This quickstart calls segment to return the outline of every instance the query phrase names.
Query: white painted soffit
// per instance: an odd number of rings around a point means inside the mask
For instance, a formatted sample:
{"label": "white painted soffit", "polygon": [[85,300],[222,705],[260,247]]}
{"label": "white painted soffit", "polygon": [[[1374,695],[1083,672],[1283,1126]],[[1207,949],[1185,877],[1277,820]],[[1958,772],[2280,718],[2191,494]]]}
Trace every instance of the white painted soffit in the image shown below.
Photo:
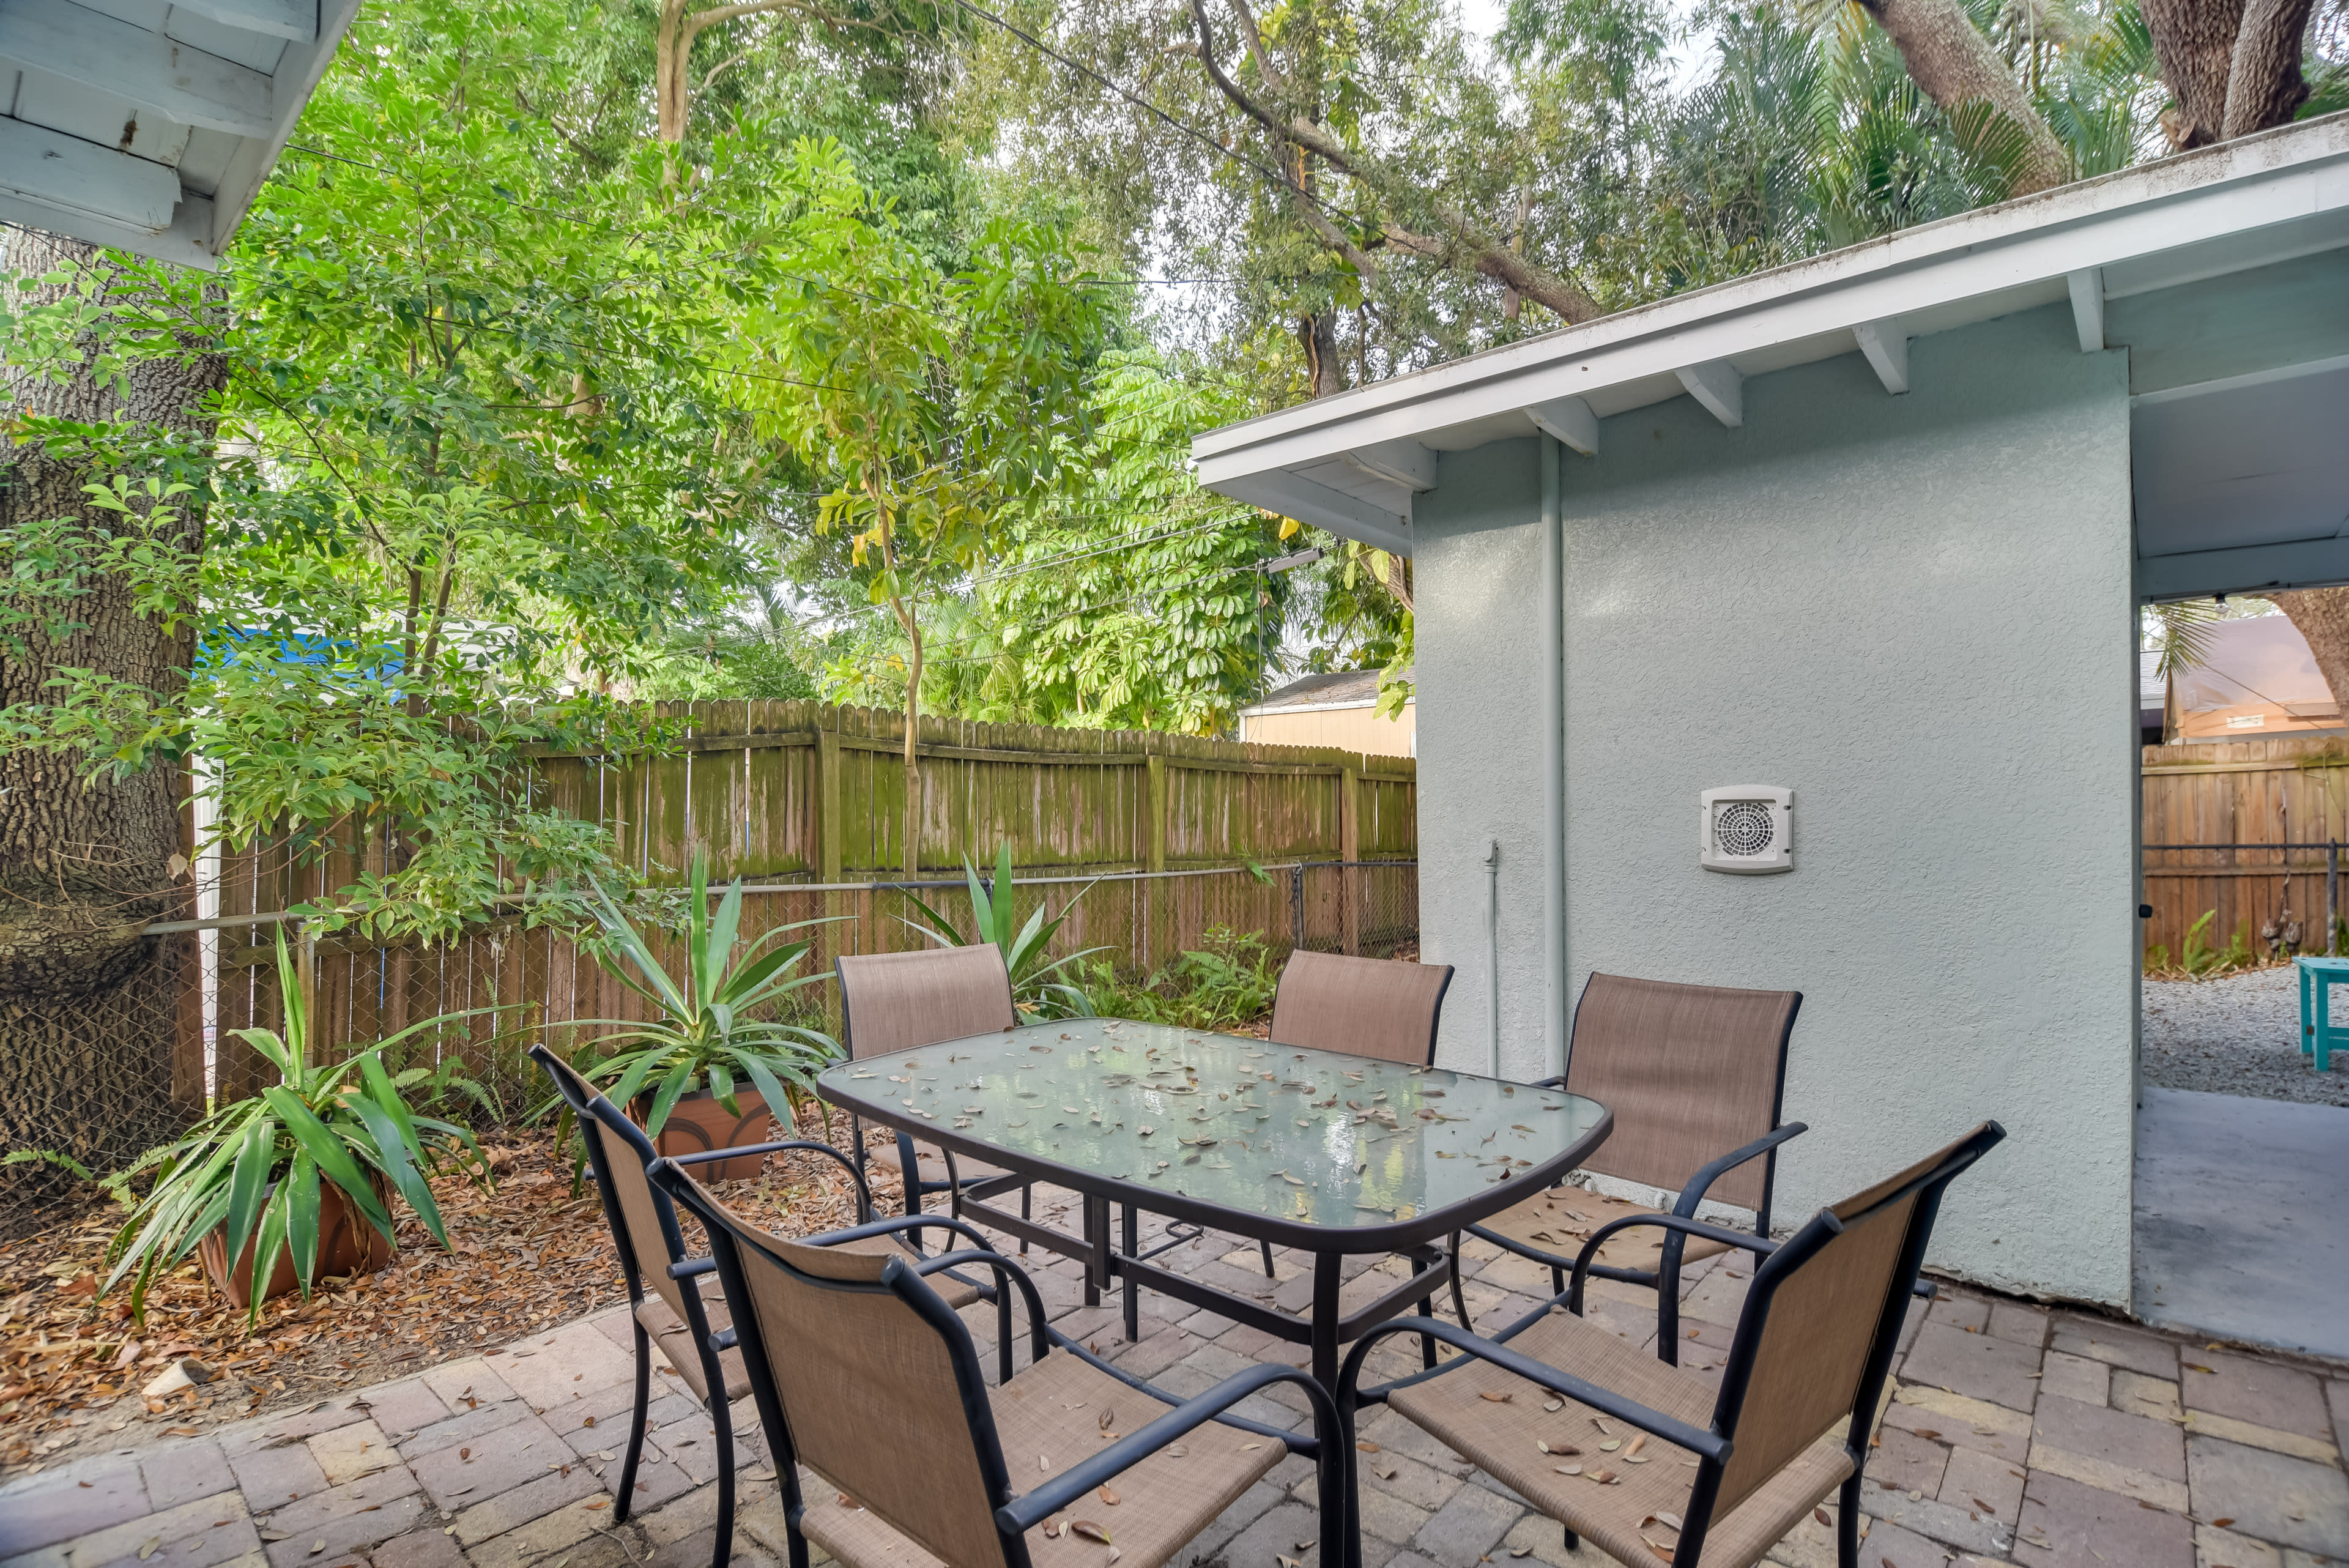
{"label": "white painted soffit", "polygon": [[356,0],[0,0],[0,220],[208,270],[215,267],[357,12]]}
{"label": "white painted soffit", "polygon": [[2084,341],[2102,330],[2103,302],[2349,244],[2349,114],[2339,114],[2062,187],[1203,433],[1192,445],[1199,479],[1207,488],[1389,549],[1410,548],[1411,489],[1391,482],[1382,492],[1326,483],[1355,452],[1409,449],[1461,450],[1543,428],[1583,451],[1596,443],[1596,419],[1689,393],[1726,424],[1741,419],[1744,377],[1861,351],[1891,393],[1907,389],[1907,339],[2070,298]]}

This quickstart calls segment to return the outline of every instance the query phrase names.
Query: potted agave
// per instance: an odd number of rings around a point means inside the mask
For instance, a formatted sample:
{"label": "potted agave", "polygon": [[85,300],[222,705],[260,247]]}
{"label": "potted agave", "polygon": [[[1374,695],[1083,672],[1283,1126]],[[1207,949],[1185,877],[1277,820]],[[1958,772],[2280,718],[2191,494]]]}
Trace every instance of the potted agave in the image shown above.
{"label": "potted agave", "polygon": [[[768,1017],[795,991],[830,977],[792,973],[812,946],[808,940],[767,944],[815,921],[780,927],[737,950],[742,906],[741,880],[728,885],[714,912],[710,904],[707,855],[696,852],[681,937],[685,974],[674,979],[658,961],[646,937],[600,887],[592,904],[604,935],[595,952],[600,966],[648,1003],[650,1016],[585,1045],[573,1064],[616,1105],[626,1106],[663,1154],[685,1154],[761,1142],[770,1117],[795,1126],[797,1106],[812,1095],[815,1075],[841,1054],[836,1041],[821,1031]],[[752,1156],[702,1168],[709,1179],[737,1179],[757,1175],[761,1159]]]}
{"label": "potted agave", "polygon": [[[467,1168],[484,1181],[489,1174],[472,1134],[463,1127],[413,1113],[399,1091],[423,1070],[392,1073],[382,1054],[409,1037],[469,1014],[436,1016],[326,1066],[313,1064],[312,1030],[282,931],[275,945],[285,1029],[234,1032],[277,1069],[282,1082],[212,1111],[179,1140],[148,1153],[105,1182],[132,1210],[109,1245],[107,1292],[129,1278],[133,1318],[142,1321],[145,1297],[154,1280],[196,1253],[221,1293],[257,1321],[263,1301],[299,1289],[305,1298],[321,1278],[378,1271],[397,1250],[391,1195],[405,1200],[444,1249],[449,1240],[426,1176],[445,1168]],[[151,1172],[152,1181],[142,1199],[131,1192]]]}

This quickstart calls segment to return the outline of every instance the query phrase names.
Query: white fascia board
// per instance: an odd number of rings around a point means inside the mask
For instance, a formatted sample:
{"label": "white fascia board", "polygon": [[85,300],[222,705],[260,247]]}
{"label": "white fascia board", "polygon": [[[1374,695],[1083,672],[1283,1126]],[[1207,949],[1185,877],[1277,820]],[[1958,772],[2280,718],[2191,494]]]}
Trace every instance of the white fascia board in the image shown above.
{"label": "white fascia board", "polygon": [[288,140],[301,112],[324,74],[357,12],[358,0],[316,0],[316,35],[307,42],[289,42],[274,78],[275,122],[268,136],[245,139],[232,158],[214,194],[214,230],[208,246],[216,255],[225,251],[244,214]]}
{"label": "white fascia board", "polygon": [[0,190],[0,218],[17,224],[116,248],[207,272],[219,270],[220,261],[209,246],[213,226],[213,207],[209,198],[183,193],[167,228],[160,232],[88,213],[61,208]]}
{"label": "white fascia board", "polygon": [[2220,593],[2247,593],[2349,584],[2349,538],[2326,538],[2140,558],[2137,564],[2137,594],[2142,602],[2201,597]]}
{"label": "white fascia board", "polygon": [[64,79],[107,91],[181,124],[244,136],[267,135],[274,121],[271,77],[68,0],[11,0],[0,12],[0,60],[45,71]]}
{"label": "white fascia board", "polygon": [[1203,483],[1308,463],[1371,441],[1414,438],[1452,426],[1770,347],[2051,280],[2081,271],[2349,207],[2349,116],[2334,116],[2255,135],[1898,233],[1893,235],[1200,434],[1192,448]]}
{"label": "white fascia board", "polygon": [[1409,518],[1388,512],[1359,499],[1287,472],[1239,475],[1208,486],[1232,498],[1399,555],[1410,556],[1413,549]]}

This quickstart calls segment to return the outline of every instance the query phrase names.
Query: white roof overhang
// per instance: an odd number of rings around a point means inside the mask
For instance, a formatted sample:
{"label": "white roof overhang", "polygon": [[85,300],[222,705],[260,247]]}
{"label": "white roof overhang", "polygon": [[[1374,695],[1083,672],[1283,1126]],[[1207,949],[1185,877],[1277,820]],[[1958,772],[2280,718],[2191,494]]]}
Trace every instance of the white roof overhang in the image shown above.
{"label": "white roof overhang", "polygon": [[[2349,116],[2336,114],[1974,212],[1206,432],[1193,441],[1198,477],[1211,490],[1381,547],[1410,553],[1413,496],[1433,487],[1434,454],[1545,431],[1595,456],[1599,420],[1686,394],[1728,426],[1741,422],[1744,379],[1853,352],[1864,354],[1889,396],[1907,390],[1909,340],[2068,299],[2083,351],[2102,350],[2109,303],[2349,246]],[[2349,462],[2349,341],[2284,332],[2269,359],[2209,381],[2161,386],[2135,398],[2138,452],[2166,453],[2159,495],[2149,498],[2145,462],[2138,472],[2143,592],[2150,598],[2316,580],[2349,581],[2349,539],[2340,540]],[[2248,455],[2241,441],[2256,433],[2271,451]],[[2290,552],[2314,538],[2326,547],[2313,556]],[[2242,483],[2261,461],[2264,486]]]}
{"label": "white roof overhang", "polygon": [[0,0],[0,219],[207,270],[213,268],[285,142],[357,7],[355,0]]}

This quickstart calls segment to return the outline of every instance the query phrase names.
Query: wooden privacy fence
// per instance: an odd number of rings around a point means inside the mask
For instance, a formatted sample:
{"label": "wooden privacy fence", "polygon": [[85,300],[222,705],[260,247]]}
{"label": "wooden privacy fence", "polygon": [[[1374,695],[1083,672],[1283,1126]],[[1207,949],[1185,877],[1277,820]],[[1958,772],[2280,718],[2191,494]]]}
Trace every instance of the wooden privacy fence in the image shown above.
{"label": "wooden privacy fence", "polygon": [[[1011,844],[1021,920],[1040,902],[1072,907],[1052,950],[1092,949],[1128,975],[1157,968],[1219,927],[1262,935],[1276,954],[1296,945],[1381,953],[1416,937],[1415,763],[1410,759],[1130,732],[1086,732],[924,718],[919,750],[917,894],[968,930],[968,899],[957,890],[965,856],[988,869],[1001,843]],[[546,757],[538,799],[611,828],[621,857],[654,885],[678,884],[696,845],[708,847],[716,877],[746,879],[745,938],[803,920],[815,945],[802,971],[826,971],[836,955],[926,946],[903,875],[907,793],[901,714],[799,701],[665,705],[687,733],[676,754],[654,758]],[[563,935],[508,919],[445,945],[383,944],[320,937],[308,961],[322,1041],[365,1043],[444,1012],[502,1007],[424,1044],[425,1060],[453,1056],[492,1086],[518,1084],[518,1050],[542,1028],[575,1038],[579,1021],[640,1017],[641,1003]],[[276,1025],[278,1004],[266,926],[221,929],[208,982],[217,1094],[250,1093],[265,1069],[231,1031]],[[289,866],[285,844],[263,843],[219,867],[220,914],[229,919],[285,909],[354,880],[364,854]],[[830,986],[809,989],[811,1013],[829,1012]]]}
{"label": "wooden privacy fence", "polygon": [[2338,876],[2344,849],[2349,847],[2349,739],[2313,737],[2145,747],[2141,765],[2144,901],[2153,912],[2143,924],[2145,945],[2165,947],[2174,960],[2182,952],[2188,930],[2205,912],[2217,911],[2202,940],[2221,949],[2247,923],[2256,950],[2261,926],[2291,916],[2302,924],[2301,951],[2324,951],[2334,919],[2344,912]]}

